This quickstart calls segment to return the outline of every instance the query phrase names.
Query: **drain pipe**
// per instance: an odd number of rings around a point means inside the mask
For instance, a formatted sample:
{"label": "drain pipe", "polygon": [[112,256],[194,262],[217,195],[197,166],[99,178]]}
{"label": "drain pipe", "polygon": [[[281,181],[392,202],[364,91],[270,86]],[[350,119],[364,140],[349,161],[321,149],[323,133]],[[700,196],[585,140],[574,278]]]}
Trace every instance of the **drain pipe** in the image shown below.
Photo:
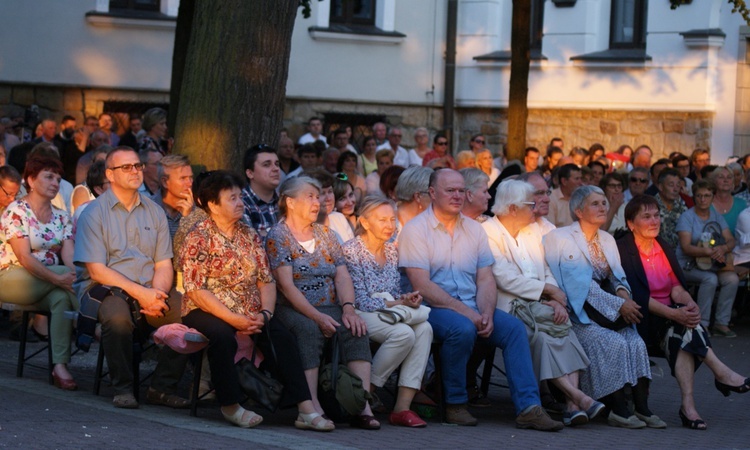
{"label": "drain pipe", "polygon": [[454,135],[453,137],[455,98],[456,49],[457,21],[458,0],[449,0],[447,10],[446,44],[445,61],[444,90],[444,98],[443,111],[444,117],[443,124],[443,128],[451,145],[451,150],[454,146]]}

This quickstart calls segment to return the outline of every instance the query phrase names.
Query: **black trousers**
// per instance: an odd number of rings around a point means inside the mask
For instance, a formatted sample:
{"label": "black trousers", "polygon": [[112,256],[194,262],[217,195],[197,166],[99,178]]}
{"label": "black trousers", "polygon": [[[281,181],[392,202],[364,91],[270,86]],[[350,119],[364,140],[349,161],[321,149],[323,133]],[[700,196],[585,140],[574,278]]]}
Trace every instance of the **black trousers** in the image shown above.
{"label": "black trousers", "polygon": [[[222,320],[200,309],[194,309],[182,319],[186,326],[196,329],[205,335],[210,342],[207,353],[213,383],[219,404],[225,406],[241,402],[245,397],[240,386],[234,362],[234,358],[237,351],[236,329]],[[261,368],[267,370],[285,386],[280,405],[283,408],[295,406],[302,401],[311,400],[311,396],[302,367],[295,338],[278,320],[272,319],[268,324],[277,359],[274,359],[266,331],[257,336],[257,344],[264,356]]]}

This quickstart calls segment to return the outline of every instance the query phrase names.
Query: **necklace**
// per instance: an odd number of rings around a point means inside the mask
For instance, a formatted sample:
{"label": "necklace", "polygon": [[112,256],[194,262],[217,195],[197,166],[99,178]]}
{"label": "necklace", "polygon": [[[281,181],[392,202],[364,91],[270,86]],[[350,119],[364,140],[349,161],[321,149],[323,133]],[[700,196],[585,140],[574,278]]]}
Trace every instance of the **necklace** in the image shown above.
{"label": "necklace", "polygon": [[642,263],[648,264],[652,271],[655,271],[655,260],[658,255],[658,251],[656,245],[653,245],[649,252],[645,252],[637,243],[636,245],[640,254]]}

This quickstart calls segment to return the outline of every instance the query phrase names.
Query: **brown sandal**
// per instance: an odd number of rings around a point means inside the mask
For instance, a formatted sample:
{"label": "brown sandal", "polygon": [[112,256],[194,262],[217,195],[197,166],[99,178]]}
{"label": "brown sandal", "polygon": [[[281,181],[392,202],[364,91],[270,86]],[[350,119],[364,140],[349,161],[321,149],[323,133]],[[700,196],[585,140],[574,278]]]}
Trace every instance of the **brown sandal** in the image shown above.
{"label": "brown sandal", "polygon": [[377,430],[381,427],[380,423],[376,420],[374,416],[370,415],[359,415],[351,418],[350,423],[351,427],[358,428],[368,430]]}

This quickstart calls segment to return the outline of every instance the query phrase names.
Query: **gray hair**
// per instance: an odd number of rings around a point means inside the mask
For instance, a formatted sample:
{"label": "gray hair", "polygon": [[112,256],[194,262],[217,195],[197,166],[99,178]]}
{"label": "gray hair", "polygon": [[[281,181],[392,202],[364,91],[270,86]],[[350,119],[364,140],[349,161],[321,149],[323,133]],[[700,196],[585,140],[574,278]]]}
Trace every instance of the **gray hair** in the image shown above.
{"label": "gray hair", "polygon": [[165,110],[161,108],[156,107],[148,110],[143,114],[142,121],[142,128],[148,132],[156,125],[163,120],[167,120],[167,114]]}
{"label": "gray hair", "polygon": [[358,216],[354,232],[355,236],[363,235],[366,231],[361,224],[361,220],[364,218],[368,218],[373,211],[379,207],[385,205],[391,206],[395,213],[396,209],[395,203],[381,194],[373,194],[365,197],[359,207],[357,216]]}
{"label": "gray hair", "polygon": [[716,169],[711,172],[708,178],[712,181],[715,182],[719,172],[722,171],[727,171],[731,177],[735,176],[731,169],[727,166],[717,166]]}
{"label": "gray hair", "polygon": [[161,182],[162,179],[167,177],[166,170],[169,169],[174,169],[186,166],[190,166],[190,162],[187,156],[183,155],[171,154],[163,157],[157,164],[157,168],[158,180]]}
{"label": "gray hair", "polygon": [[489,180],[489,176],[479,169],[475,168],[464,168],[459,171],[464,179],[466,189],[471,191],[475,191],[483,187],[487,187]]}
{"label": "gray hair", "polygon": [[602,189],[596,186],[590,185],[586,185],[578,188],[572,193],[569,202],[569,207],[571,218],[575,221],[579,220],[575,212],[581,210],[586,199],[592,194],[599,194],[605,197],[605,195]]}
{"label": "gray hair", "polygon": [[398,180],[395,190],[396,199],[400,202],[410,202],[414,200],[414,194],[424,192],[428,192],[429,188],[430,175],[434,172],[432,168],[421,166],[415,166],[407,169],[402,173]]}
{"label": "gray hair", "polygon": [[320,182],[308,176],[303,175],[295,177],[288,178],[279,186],[279,210],[282,217],[286,217],[288,211],[287,208],[287,200],[290,198],[295,199],[306,186],[312,186],[320,192],[322,188]]}
{"label": "gray hair", "polygon": [[506,179],[498,186],[492,211],[497,216],[506,215],[509,211],[511,205],[519,205],[526,201],[530,201],[534,193],[534,187],[527,182],[514,179]]}
{"label": "gray hair", "polygon": [[725,166],[733,172],[737,171],[744,176],[744,171],[742,167],[739,163],[735,162],[733,162],[728,164]]}

